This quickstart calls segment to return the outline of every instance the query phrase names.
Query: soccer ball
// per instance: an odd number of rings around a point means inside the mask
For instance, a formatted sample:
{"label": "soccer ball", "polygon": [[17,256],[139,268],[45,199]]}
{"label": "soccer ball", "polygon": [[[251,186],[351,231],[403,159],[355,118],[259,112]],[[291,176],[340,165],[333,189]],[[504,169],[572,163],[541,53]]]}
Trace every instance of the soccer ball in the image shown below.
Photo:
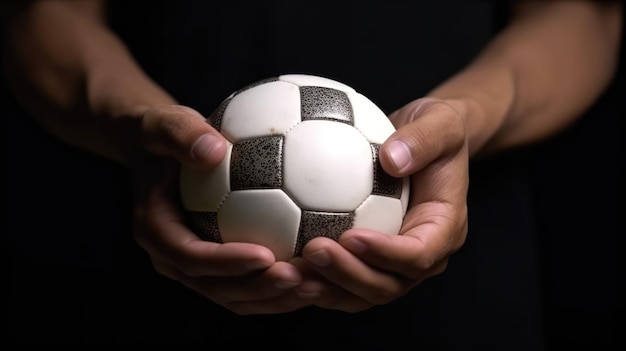
{"label": "soccer ball", "polygon": [[300,74],[291,74],[263,80],[249,85],[229,95],[206,120],[229,140],[227,152],[223,162],[213,170],[201,170],[182,166],[180,177],[180,192],[183,206],[189,216],[191,228],[203,239],[216,242],[246,242],[264,245],[273,251],[277,260],[284,261],[300,255],[305,244],[314,237],[323,236],[336,240],[346,230],[352,228],[366,228],[393,235],[398,234],[407,208],[409,185],[408,178],[394,178],[383,171],[378,158],[379,147],[395,130],[385,113],[370,100],[347,85],[324,77]]}

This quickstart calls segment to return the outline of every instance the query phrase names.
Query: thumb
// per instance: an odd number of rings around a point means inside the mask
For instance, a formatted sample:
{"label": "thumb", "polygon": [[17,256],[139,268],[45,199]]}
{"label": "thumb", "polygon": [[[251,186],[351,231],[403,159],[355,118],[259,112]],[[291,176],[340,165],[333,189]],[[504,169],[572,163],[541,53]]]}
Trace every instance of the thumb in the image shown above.
{"label": "thumb", "polygon": [[418,171],[440,157],[457,152],[463,145],[465,138],[464,124],[460,115],[453,107],[443,100],[428,97],[415,100],[396,111],[389,116],[397,129],[383,144],[380,151],[380,161],[384,170],[392,176],[400,177],[409,175]]}
{"label": "thumb", "polygon": [[183,164],[195,168],[201,168],[214,167],[222,161],[227,149],[227,141],[221,134],[206,122],[206,118],[194,109],[180,105],[166,105],[149,108],[143,115],[141,131],[143,147],[147,150],[160,155],[173,157]]}

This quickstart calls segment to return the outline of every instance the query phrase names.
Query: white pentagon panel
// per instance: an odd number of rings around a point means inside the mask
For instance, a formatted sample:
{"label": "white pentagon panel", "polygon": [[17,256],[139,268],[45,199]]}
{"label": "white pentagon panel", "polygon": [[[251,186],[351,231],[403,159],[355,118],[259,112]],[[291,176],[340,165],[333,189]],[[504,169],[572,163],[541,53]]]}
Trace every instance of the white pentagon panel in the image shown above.
{"label": "white pentagon panel", "polygon": [[286,75],[282,75],[277,78],[281,81],[289,82],[299,86],[316,86],[337,89],[346,92],[354,92],[355,90],[351,87],[347,85],[340,82],[323,77],[310,75],[300,74],[288,74]]}
{"label": "white pentagon panel", "polygon": [[396,130],[392,123],[381,109],[369,99],[360,93],[349,93],[348,98],[350,99],[354,115],[354,123],[355,127],[362,132],[371,143],[381,144]]}
{"label": "white pentagon panel", "polygon": [[180,193],[183,206],[187,209],[193,211],[217,211],[222,201],[230,191],[230,185],[229,178],[231,153],[233,144],[227,142],[227,149],[225,157],[219,165],[212,169],[196,169],[184,166],[181,168],[180,181]]}
{"label": "white pentagon panel", "polygon": [[285,137],[284,150],[284,188],[303,209],[319,211],[339,212],[352,211],[372,192],[373,172],[372,152],[368,141],[354,128],[344,123],[324,120],[308,120],[293,128]]}
{"label": "white pentagon panel", "polygon": [[217,219],[220,232],[223,242],[247,242],[262,245],[273,251],[277,260],[287,261],[293,257],[301,214],[300,208],[280,189],[268,189],[266,190],[245,190],[232,192],[224,202],[218,213]]}
{"label": "white pentagon panel", "polygon": [[299,89],[296,85],[286,82],[276,81],[259,85],[243,91],[232,98],[225,110],[222,118],[221,133],[234,142],[252,137],[268,135],[275,135],[284,133],[300,121],[300,96]]}
{"label": "white pentagon panel", "polygon": [[384,196],[372,195],[365,200],[365,202],[355,211],[354,223],[353,228],[363,228],[375,230],[387,234],[395,235],[399,233],[402,224],[404,212],[402,210],[402,205],[399,199]]}

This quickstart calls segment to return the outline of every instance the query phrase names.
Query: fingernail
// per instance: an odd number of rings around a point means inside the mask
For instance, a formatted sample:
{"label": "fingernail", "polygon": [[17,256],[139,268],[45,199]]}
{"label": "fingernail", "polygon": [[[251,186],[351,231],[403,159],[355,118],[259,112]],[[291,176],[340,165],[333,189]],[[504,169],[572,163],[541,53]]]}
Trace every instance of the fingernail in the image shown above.
{"label": "fingernail", "polygon": [[344,247],[345,247],[350,251],[354,253],[364,253],[367,248],[365,244],[360,240],[352,238],[353,239],[349,239],[343,243]]}
{"label": "fingernail", "polygon": [[246,262],[246,264],[245,265],[247,269],[252,270],[257,270],[266,269],[270,266],[265,262],[260,260],[254,260],[252,261]]}
{"label": "fingernail", "polygon": [[409,165],[411,158],[410,150],[408,146],[403,142],[397,140],[393,140],[388,146],[388,150],[392,160],[397,169],[397,170],[401,171]]}
{"label": "fingernail", "polygon": [[193,157],[197,160],[202,160],[207,159],[210,154],[214,149],[218,141],[218,137],[210,133],[207,133],[202,135],[196,140],[191,149]]}
{"label": "fingernail", "polygon": [[304,299],[313,299],[317,298],[321,295],[320,292],[316,291],[306,292],[298,291],[297,293],[299,297],[303,298]]}
{"label": "fingernail", "polygon": [[330,261],[330,257],[328,254],[325,250],[319,250],[317,251],[306,255],[305,257],[308,261],[317,266],[324,267],[329,265],[331,260]]}
{"label": "fingernail", "polygon": [[280,289],[286,289],[295,287],[299,285],[301,283],[297,281],[283,280],[278,280],[274,283],[275,287],[276,287]]}
{"label": "fingernail", "polygon": [[321,293],[323,289],[323,285],[318,281],[314,281],[308,280],[310,281],[303,281],[300,285],[296,290],[296,292],[301,298],[306,299],[315,299],[321,296]]}

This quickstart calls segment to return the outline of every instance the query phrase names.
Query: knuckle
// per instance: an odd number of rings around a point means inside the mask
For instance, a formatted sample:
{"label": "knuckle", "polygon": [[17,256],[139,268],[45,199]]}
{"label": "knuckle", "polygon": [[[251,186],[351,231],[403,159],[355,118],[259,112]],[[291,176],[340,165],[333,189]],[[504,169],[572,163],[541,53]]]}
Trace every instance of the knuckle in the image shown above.
{"label": "knuckle", "polygon": [[423,276],[424,272],[429,271],[435,264],[438,260],[431,254],[424,254],[414,260],[412,273],[410,277],[414,279]]}
{"label": "knuckle", "polygon": [[461,248],[465,243],[467,236],[468,230],[467,225],[464,225],[462,229],[459,232],[459,236],[458,240],[453,241],[452,245],[451,246],[451,252],[455,252],[461,249]]}
{"label": "knuckle", "polygon": [[377,293],[370,297],[369,301],[373,304],[378,305],[383,305],[395,300],[405,294],[405,288],[400,284],[388,284],[377,289]]}
{"label": "knuckle", "polygon": [[433,269],[432,274],[431,276],[435,276],[444,273],[447,268],[448,264],[448,260],[447,259],[443,261],[438,266]]}
{"label": "knuckle", "polygon": [[465,123],[463,117],[451,106],[446,103],[439,103],[431,106],[431,108],[433,115],[436,119],[438,124],[437,129],[444,132],[439,137],[442,143],[451,147],[459,148],[464,143],[466,135]]}
{"label": "knuckle", "polygon": [[159,274],[163,276],[167,277],[174,280],[178,280],[176,275],[172,274],[172,270],[167,268],[163,265],[159,264],[153,262],[153,266],[155,271]]}
{"label": "knuckle", "polygon": [[203,266],[193,260],[184,256],[177,257],[176,263],[178,268],[182,273],[191,278],[199,278],[206,275],[201,267]]}

